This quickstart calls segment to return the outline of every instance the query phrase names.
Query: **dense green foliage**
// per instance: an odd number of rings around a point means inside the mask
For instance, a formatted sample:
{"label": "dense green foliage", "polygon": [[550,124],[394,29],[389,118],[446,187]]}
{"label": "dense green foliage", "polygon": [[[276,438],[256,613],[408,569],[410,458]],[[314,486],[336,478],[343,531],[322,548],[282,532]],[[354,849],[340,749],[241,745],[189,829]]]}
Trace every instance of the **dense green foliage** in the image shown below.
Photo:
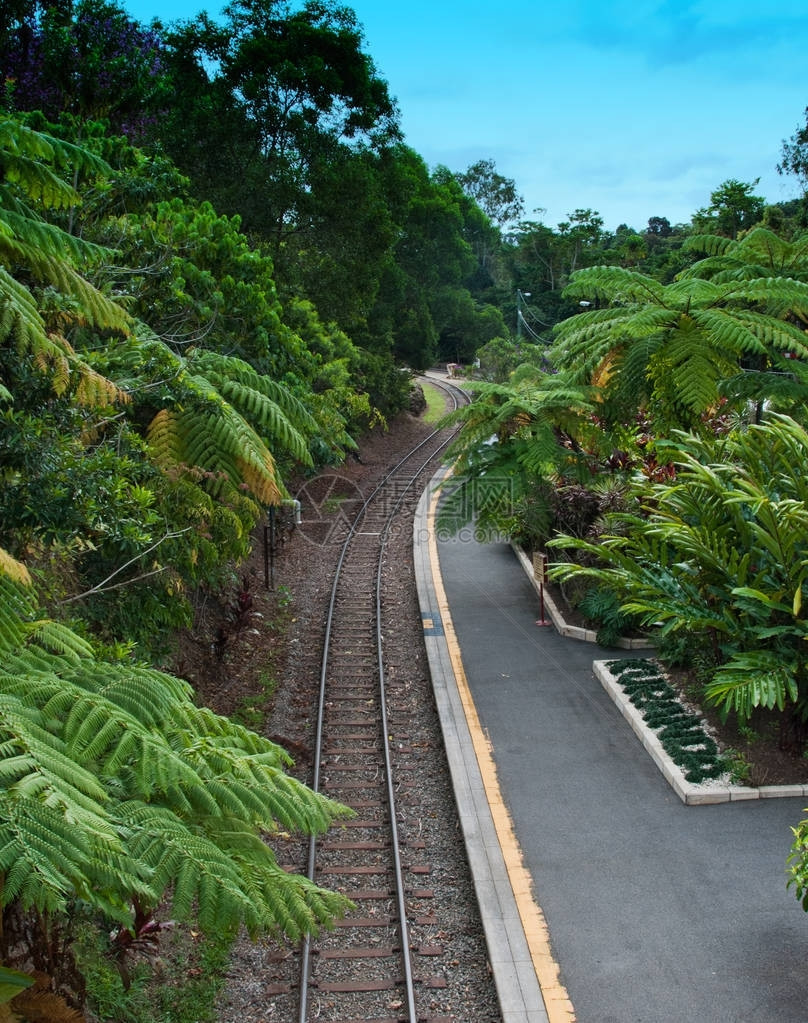
{"label": "dense green foliage", "polygon": [[[215,580],[248,547],[251,528],[266,505],[277,503],[284,491],[271,448],[303,465],[312,461],[307,441],[319,427],[290,389],[238,357],[195,344],[180,353],[108,293],[102,277],[89,279],[113,253],[88,240],[79,240],[56,222],[60,211],[80,204],[83,173],[96,188],[110,172],[108,166],[83,147],[43,134],[8,115],[2,125],[3,250],[0,355],[3,392],[3,495],[0,504],[0,688],[3,692],[0,815],[3,916],[34,913],[44,943],[50,926],[78,900],[117,928],[117,954],[160,926],[151,916],[168,899],[176,919],[194,919],[206,931],[234,934],[238,927],[298,937],[330,922],[346,902],[279,868],[264,834],[323,831],[342,808],[324,801],[285,774],[290,759],[279,747],[194,705],[190,686],[140,664],[126,652],[139,637],[179,624],[186,588]],[[86,634],[93,625],[118,659],[98,658]],[[54,615],[38,611],[28,566],[35,570]],[[64,619],[68,606],[84,610],[76,630]],[[5,946],[4,953],[26,962],[25,948]],[[68,185],[62,173],[72,166],[76,185]]]}
{"label": "dense green foliage", "polygon": [[808,455],[808,433],[791,419],[777,415],[764,424],[733,432],[717,440],[685,435],[661,445],[677,470],[673,482],[637,485],[638,512],[610,516],[610,529],[595,542],[567,536],[550,540],[550,546],[589,552],[597,561],[592,564],[571,563],[555,568],[558,579],[584,575],[607,584],[620,596],[623,609],[658,627],[661,637],[682,636],[693,647],[708,647],[715,666],[705,690],[706,698],[745,721],[757,706],[782,709],[792,702],[800,719],[808,720],[808,682],[804,652],[808,629],[803,613],[803,587],[808,576],[808,491],[803,470]]}
{"label": "dense green foliage", "polygon": [[24,588],[3,575],[0,579],[3,612],[0,636],[0,686],[3,704],[2,819],[2,901],[49,912],[66,908],[71,899],[80,898],[128,929],[141,926],[171,888],[172,914],[185,920],[193,914],[207,931],[232,930],[244,922],[253,932],[276,930],[297,937],[327,920],[345,902],[283,872],[259,835],[284,829],[310,833],[322,831],[340,810],[283,773],[291,760],[278,746],[193,704],[190,686],[163,673],[131,664],[99,662],[86,641],[56,621],[41,618]]}
{"label": "dense green foliage", "polygon": [[688,426],[718,407],[721,396],[739,399],[740,378],[745,377],[743,398],[762,402],[773,393],[773,376],[791,371],[791,359],[804,360],[808,355],[803,328],[783,317],[784,310],[796,314],[808,309],[808,286],[789,277],[720,278],[714,275],[706,281],[696,267],[665,286],[642,274],[619,267],[595,267],[578,273],[564,294],[572,298],[587,299],[594,306],[558,325],[552,357],[554,365],[578,383],[595,382],[607,419],[624,421],[635,408],[642,407],[661,433],[674,426]]}
{"label": "dense green foliage", "polygon": [[[345,903],[279,870],[258,832],[321,830],[341,810],[289,782],[283,751],[195,706],[184,683],[149,668],[179,625],[190,624],[195,594],[225,592],[268,509],[285,498],[290,479],[342,461],[361,436],[407,407],[411,373],[439,361],[479,366],[474,403],[453,418],[463,425],[443,524],[477,523],[538,546],[561,534],[565,577],[595,576],[599,586],[581,598],[612,629],[630,612],[699,650],[707,696],[742,718],[758,705],[807,715],[803,657],[804,487],[808,274],[804,202],[767,206],[752,182],[723,181],[687,225],[661,217],[607,231],[597,210],[577,208],[555,227],[527,220],[516,186],[483,157],[464,170],[429,166],[403,140],[394,101],[370,57],[354,12],[332,0],[232,0],[222,17],[145,27],[107,0],[55,4],[18,0],[0,10],[0,52],[6,76],[0,119],[0,681],[3,702],[0,819],[6,853],[0,865],[5,916],[41,910],[46,928],[79,898],[127,944],[163,898],[207,927],[299,934],[326,923]],[[805,128],[783,148],[781,170],[806,181]]]}

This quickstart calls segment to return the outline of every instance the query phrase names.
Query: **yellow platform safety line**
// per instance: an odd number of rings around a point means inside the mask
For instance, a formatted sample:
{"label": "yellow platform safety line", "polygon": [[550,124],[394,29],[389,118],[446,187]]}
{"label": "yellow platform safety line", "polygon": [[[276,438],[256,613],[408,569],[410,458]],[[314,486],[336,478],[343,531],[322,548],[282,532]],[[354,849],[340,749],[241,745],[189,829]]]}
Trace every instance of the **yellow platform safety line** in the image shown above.
{"label": "yellow platform safety line", "polygon": [[547,924],[542,910],[535,898],[531,876],[525,866],[522,852],[515,835],[512,820],[502,798],[491,745],[482,728],[468,684],[440,572],[434,519],[438,497],[437,492],[432,496],[428,516],[428,538],[430,563],[435,591],[450,659],[493,819],[498,839],[547,1013],[549,1023],[573,1023],[576,1019],[573,1006],[566,989],[560,978],[560,970],[552,952]]}

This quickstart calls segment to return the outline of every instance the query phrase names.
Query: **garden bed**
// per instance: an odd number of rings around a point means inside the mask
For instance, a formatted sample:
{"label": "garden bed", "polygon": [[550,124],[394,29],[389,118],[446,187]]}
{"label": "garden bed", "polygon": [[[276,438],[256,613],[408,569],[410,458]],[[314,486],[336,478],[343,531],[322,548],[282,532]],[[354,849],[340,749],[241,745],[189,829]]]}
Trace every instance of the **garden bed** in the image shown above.
{"label": "garden bed", "polygon": [[[678,796],[689,805],[764,798],[808,796],[808,782],[805,759],[774,748],[772,738],[766,743],[758,733],[744,742],[757,746],[758,762],[753,766],[742,751],[726,743],[726,726],[717,729],[698,708],[689,704],[681,690],[656,662],[641,658],[594,661],[594,672]],[[760,773],[766,760],[787,780],[753,784],[753,776]]]}
{"label": "garden bed", "polygon": [[[775,795],[808,795],[808,760],[802,753],[799,743],[790,735],[786,716],[768,711],[756,711],[745,726],[740,726],[733,717],[724,722],[716,710],[699,706],[700,688],[692,672],[665,668],[665,678],[674,691],[681,706],[690,710],[705,722],[710,736],[714,738],[728,765],[725,784],[719,785],[715,779],[687,782],[682,771],[682,786],[696,786],[692,801],[719,801],[695,798],[708,789],[713,797],[730,782],[736,798],[753,798],[762,789],[764,797]],[[575,640],[597,643],[597,629],[565,600],[561,587],[549,580],[542,583],[537,579],[532,560],[517,544],[512,546],[536,591],[540,610],[560,634]],[[652,657],[653,643],[648,637],[630,636],[622,638],[615,650],[647,651]],[[655,733],[638,717],[638,734],[641,740],[646,733],[652,737]]]}

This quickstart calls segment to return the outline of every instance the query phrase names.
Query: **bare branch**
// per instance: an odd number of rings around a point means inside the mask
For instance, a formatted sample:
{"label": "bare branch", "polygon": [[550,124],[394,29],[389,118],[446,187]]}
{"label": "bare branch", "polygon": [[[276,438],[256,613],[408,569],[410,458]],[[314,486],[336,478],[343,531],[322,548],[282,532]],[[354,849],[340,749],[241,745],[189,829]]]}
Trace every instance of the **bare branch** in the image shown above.
{"label": "bare branch", "polygon": [[166,534],[146,549],[127,561],[99,583],[85,592],[60,600],[59,605],[74,602],[94,594],[110,591],[142,580],[161,573],[165,570],[165,566],[137,576],[132,579],[119,582],[109,586],[107,584],[114,578],[138,560],[148,555],[168,539],[176,538],[189,531],[193,527],[187,527],[184,529]]}

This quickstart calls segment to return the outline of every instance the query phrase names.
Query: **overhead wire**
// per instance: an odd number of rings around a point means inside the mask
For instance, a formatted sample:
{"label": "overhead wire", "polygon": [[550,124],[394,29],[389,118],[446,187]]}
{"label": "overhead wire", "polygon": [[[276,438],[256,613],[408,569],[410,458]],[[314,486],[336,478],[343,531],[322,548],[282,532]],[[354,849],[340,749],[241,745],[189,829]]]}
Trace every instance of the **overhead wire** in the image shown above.
{"label": "overhead wire", "polygon": [[519,320],[521,324],[530,335],[536,340],[544,344],[544,339],[534,330],[524,317],[524,315],[520,309],[518,313]]}

